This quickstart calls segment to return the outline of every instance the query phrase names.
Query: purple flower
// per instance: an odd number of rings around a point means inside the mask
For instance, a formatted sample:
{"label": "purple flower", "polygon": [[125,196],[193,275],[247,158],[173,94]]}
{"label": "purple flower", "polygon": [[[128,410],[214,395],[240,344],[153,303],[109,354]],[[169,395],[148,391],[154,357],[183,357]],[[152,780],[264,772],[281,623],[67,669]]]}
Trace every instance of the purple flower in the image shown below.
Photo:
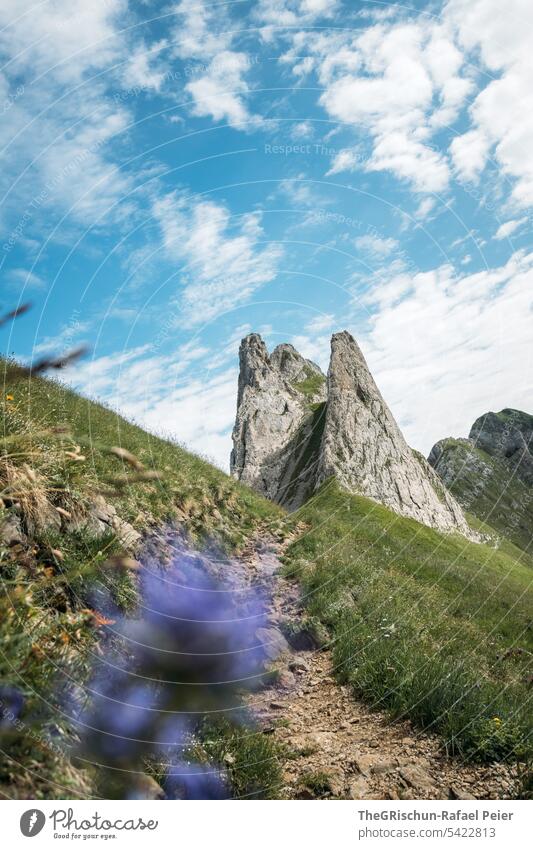
{"label": "purple flower", "polygon": [[[224,712],[233,723],[243,718],[243,691],[260,683],[266,653],[255,632],[266,623],[264,603],[246,582],[238,588],[215,579],[211,573],[215,566],[214,559],[189,551],[182,540],[173,542],[174,557],[169,565],[161,566],[156,556],[145,556],[139,575],[139,613],[136,619],[122,618],[117,622],[116,631],[88,686],[89,707],[76,717],[80,725],[82,756],[115,771],[124,771],[125,775],[139,769],[147,758],[165,754],[165,760],[173,764],[165,780],[165,792],[175,798],[223,798],[228,792],[220,771],[209,767],[184,763],[183,754],[201,720],[211,713],[218,717]],[[125,783],[120,792],[127,796]]]}
{"label": "purple flower", "polygon": [[24,697],[20,691],[14,687],[7,685],[0,687],[0,731],[3,731],[12,729],[16,720],[20,717],[25,702]]}

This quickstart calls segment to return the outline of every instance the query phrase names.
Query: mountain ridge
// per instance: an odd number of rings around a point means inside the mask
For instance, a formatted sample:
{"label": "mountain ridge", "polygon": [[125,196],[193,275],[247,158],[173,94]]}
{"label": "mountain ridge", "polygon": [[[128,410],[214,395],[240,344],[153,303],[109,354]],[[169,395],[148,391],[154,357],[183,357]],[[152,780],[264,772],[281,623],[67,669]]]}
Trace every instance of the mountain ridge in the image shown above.
{"label": "mountain ridge", "polygon": [[[233,476],[290,510],[297,509],[331,476],[347,491],[367,496],[400,514],[447,532],[456,531],[469,537],[473,535],[459,505],[442,484],[428,463],[409,448],[374,380],[357,342],[347,331],[332,335],[330,367],[326,378],[315,364],[301,357],[292,346],[280,345],[270,355],[259,334],[251,334],[242,340],[239,353],[240,367],[237,413],[233,436],[234,447],[231,458],[231,472]],[[292,367],[289,372],[283,364],[284,357],[288,357]],[[293,380],[296,373],[308,375],[303,381]]]}
{"label": "mountain ridge", "polygon": [[519,410],[506,408],[497,413],[491,411],[477,418],[471,428],[468,438],[446,438],[438,441],[431,450],[428,461],[462,506],[481,521],[526,552],[531,551],[533,538],[533,459],[531,448],[533,440],[533,416]]}

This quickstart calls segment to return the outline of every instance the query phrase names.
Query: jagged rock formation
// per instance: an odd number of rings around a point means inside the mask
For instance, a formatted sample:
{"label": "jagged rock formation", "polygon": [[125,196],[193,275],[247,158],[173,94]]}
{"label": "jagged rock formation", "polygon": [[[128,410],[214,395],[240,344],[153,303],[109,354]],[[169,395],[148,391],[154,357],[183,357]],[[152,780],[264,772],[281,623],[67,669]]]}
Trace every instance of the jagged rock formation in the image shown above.
{"label": "jagged rock formation", "polygon": [[432,449],[427,459],[462,506],[484,522],[525,550],[531,550],[533,539],[533,416],[517,410],[505,409],[498,413],[489,412],[477,419],[472,426],[468,439],[442,439]]}
{"label": "jagged rock formation", "polygon": [[268,498],[291,507],[301,504],[314,488],[313,467],[308,461],[313,443],[317,438],[323,416],[326,393],[326,379],[317,365],[303,358],[290,344],[279,345],[270,356],[260,335],[252,334],[242,341],[240,348],[240,369],[238,393],[238,411],[233,434],[234,449],[230,461],[232,474]]}
{"label": "jagged rock formation", "polygon": [[332,350],[328,378],[328,396],[326,418],[318,467],[317,484],[334,475],[343,487],[379,501],[399,513],[416,519],[425,524],[445,530],[468,530],[460,507],[440,483],[425,460],[410,449],[377,387],[359,347],[351,335],[344,331],[332,337]]}
{"label": "jagged rock formation", "polygon": [[475,421],[470,431],[469,438],[477,447],[493,457],[502,459],[513,473],[524,483],[529,486],[533,486],[533,416],[514,409],[505,409],[498,413],[490,412],[482,416]]}
{"label": "jagged rock formation", "polygon": [[364,495],[382,503],[399,513],[445,531],[457,531],[470,535],[462,510],[424,458],[410,449],[380,393],[357,344],[348,332],[332,336],[332,355],[326,383],[319,367],[302,358],[290,345],[279,345],[270,357],[262,339],[254,333],[241,342],[237,417],[233,434],[234,446],[231,459],[232,474],[268,497],[291,509],[298,507],[327,479],[334,476],[347,491]]}

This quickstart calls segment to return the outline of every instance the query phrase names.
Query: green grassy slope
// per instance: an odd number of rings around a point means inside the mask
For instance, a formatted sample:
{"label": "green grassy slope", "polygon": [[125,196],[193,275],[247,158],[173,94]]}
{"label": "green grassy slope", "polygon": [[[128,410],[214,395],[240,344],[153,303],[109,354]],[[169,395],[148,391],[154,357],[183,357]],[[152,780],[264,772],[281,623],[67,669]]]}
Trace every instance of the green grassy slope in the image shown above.
{"label": "green grassy slope", "polygon": [[[186,451],[174,442],[152,435],[101,404],[81,397],[58,382],[39,378],[29,380],[26,372],[13,364],[0,367],[4,396],[12,396],[13,401],[4,401],[1,437],[27,438],[26,450],[33,451],[36,467],[59,476],[58,487],[71,487],[81,493],[91,488],[109,490],[109,498],[124,519],[142,526],[170,518],[181,520],[188,531],[204,534],[215,533],[233,549],[244,542],[262,521],[275,525],[283,519],[283,511],[199,457]],[[123,447],[137,457],[148,470],[155,470],[162,476],[158,481],[135,483],[135,470],[108,451],[111,446]],[[69,427],[71,435],[61,440],[46,432],[64,423]],[[74,463],[67,454],[76,444],[86,461]],[[118,480],[120,491],[115,488]]]}
{"label": "green grassy slope", "polygon": [[463,507],[492,529],[525,551],[533,552],[533,494],[531,489],[516,473],[505,459],[491,455],[468,440],[450,438],[439,442],[436,446],[440,452],[435,468],[448,488]]}
{"label": "green grassy slope", "polygon": [[395,715],[408,716],[419,726],[441,732],[450,751],[459,751],[475,759],[523,757],[530,748],[532,730],[528,684],[533,646],[532,600],[533,566],[527,557],[521,561],[505,551],[471,543],[458,536],[446,536],[393,513],[368,499],[343,493],[331,480],[293,518],[306,523],[309,529],[287,550],[286,569],[302,581],[308,613],[331,628],[335,663],[341,679],[350,682],[356,694],[364,696],[377,706],[390,708]]}
{"label": "green grassy slope", "polygon": [[[91,586],[104,584],[121,610],[136,609],[136,585],[131,573],[110,569],[110,555],[120,555],[124,549],[112,533],[94,539],[86,530],[67,531],[64,519],[59,522],[57,508],[73,515],[99,493],[141,533],[149,533],[171,519],[194,540],[215,539],[228,553],[240,550],[257,532],[283,535],[284,511],[170,441],[152,436],[101,405],[80,397],[55,381],[29,377],[21,368],[3,362],[0,408],[0,525],[19,516],[30,543],[10,545],[0,537],[0,798],[87,798],[98,793],[98,772],[76,768],[65,754],[63,743],[73,739],[73,730],[61,709],[65,681],[87,681],[98,642],[107,640],[105,617],[92,608],[86,592]],[[274,747],[262,734],[227,726],[215,735],[225,754],[232,755],[232,781],[237,793],[256,795],[275,793],[278,771]],[[16,725],[11,725],[13,687],[24,698],[24,706]],[[134,465],[110,450],[117,445],[135,456]]]}

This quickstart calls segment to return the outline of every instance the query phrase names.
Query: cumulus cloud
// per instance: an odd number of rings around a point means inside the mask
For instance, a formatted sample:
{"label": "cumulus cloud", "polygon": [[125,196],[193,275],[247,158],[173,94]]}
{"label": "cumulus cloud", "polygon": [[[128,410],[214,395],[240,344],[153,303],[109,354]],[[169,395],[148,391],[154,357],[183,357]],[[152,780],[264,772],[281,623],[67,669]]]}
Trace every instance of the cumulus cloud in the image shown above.
{"label": "cumulus cloud", "polygon": [[[129,190],[130,180],[119,171],[107,145],[123,132],[130,120],[127,108],[108,99],[108,85],[116,89],[121,84],[119,71],[106,71],[123,62],[129,67],[130,43],[122,29],[129,10],[126,0],[97,0],[89,4],[79,0],[65,0],[36,4],[27,0],[6,0],[0,7],[0,53],[4,58],[3,85],[14,94],[0,125],[0,141],[4,156],[3,187],[6,192],[4,211],[19,216],[31,204],[31,219],[37,218],[37,210],[53,207],[70,211],[70,218],[85,223],[104,213]],[[87,82],[91,75],[98,75],[91,82]]]}
{"label": "cumulus cloud", "polygon": [[[410,21],[385,21],[369,26],[356,34],[298,33],[292,37],[292,48],[281,61],[292,63],[295,74],[315,72],[324,89],[320,102],[329,115],[344,125],[369,134],[372,144],[371,154],[363,163],[367,171],[388,171],[405,181],[417,192],[442,192],[448,187],[450,175],[447,157],[432,145],[431,139],[438,130],[455,121],[472,87],[472,82],[465,72],[463,55],[454,43],[450,28],[421,16]],[[329,174],[351,171],[360,166],[360,161],[353,151],[346,149],[335,155]],[[307,54],[304,67],[301,58],[302,50]]]}
{"label": "cumulus cloud", "polygon": [[259,287],[275,278],[282,253],[278,245],[263,245],[264,238],[259,214],[248,213],[233,220],[227,207],[214,201],[178,193],[173,193],[154,201],[153,213],[160,226],[164,248],[168,256],[182,263],[183,269],[180,305],[183,323],[197,324],[206,321],[244,301]]}
{"label": "cumulus cloud", "polygon": [[376,258],[381,259],[389,255],[399,247],[399,242],[392,237],[384,238],[374,235],[364,235],[355,239],[355,246],[360,250]]}
{"label": "cumulus cloud", "polygon": [[331,176],[340,173],[354,170],[357,165],[360,161],[360,155],[354,150],[349,148],[339,151],[333,158],[330,169],[326,172],[326,176]]}
{"label": "cumulus cloud", "polygon": [[262,122],[260,116],[252,115],[245,104],[243,96],[249,89],[245,77],[250,64],[246,53],[231,51],[223,51],[212,59],[205,72],[189,83],[185,87],[193,98],[192,115],[210,117],[215,121],[226,121],[232,126],[245,130],[260,126]]}
{"label": "cumulus cloud", "polygon": [[452,153],[456,167],[464,178],[477,180],[486,166],[489,156],[493,156],[503,175],[513,181],[511,197],[517,207],[525,207],[533,203],[533,72],[530,35],[531,5],[527,0],[509,0],[504,11],[498,0],[450,0],[444,10],[445,19],[454,27],[461,45],[466,51],[477,51],[483,65],[489,72],[489,81],[479,90],[470,108],[472,127],[452,143]]}
{"label": "cumulus cloud", "polygon": [[200,117],[209,117],[216,121],[226,121],[232,126],[245,130],[260,126],[261,118],[248,112],[245,96],[248,90],[247,75],[251,65],[249,57],[243,50],[235,50],[231,47],[238,37],[237,26],[231,23],[225,11],[219,8],[214,9],[202,0],[182,0],[175,9],[178,20],[174,40],[174,53],[181,59],[195,60],[196,64],[189,65],[188,72],[192,78],[184,88],[192,98],[191,113]]}
{"label": "cumulus cloud", "polygon": [[527,217],[523,217],[519,219],[513,219],[508,221],[501,224],[495,234],[494,238],[498,240],[502,240],[509,237],[511,235],[525,223],[528,221]]}
{"label": "cumulus cloud", "polygon": [[311,23],[321,17],[331,17],[335,15],[340,5],[338,0],[259,0],[254,11],[255,16],[265,27],[263,34],[265,38],[269,38],[273,35],[269,27],[294,27]]}
{"label": "cumulus cloud", "polygon": [[80,81],[86,72],[104,67],[122,55],[124,42],[116,22],[128,9],[128,0],[92,0],[91,4],[83,0],[57,0],[45,3],[35,3],[31,0],[3,0],[0,9],[0,50],[9,53],[12,67],[20,72],[30,69],[35,77],[42,75],[52,76],[66,84]]}

